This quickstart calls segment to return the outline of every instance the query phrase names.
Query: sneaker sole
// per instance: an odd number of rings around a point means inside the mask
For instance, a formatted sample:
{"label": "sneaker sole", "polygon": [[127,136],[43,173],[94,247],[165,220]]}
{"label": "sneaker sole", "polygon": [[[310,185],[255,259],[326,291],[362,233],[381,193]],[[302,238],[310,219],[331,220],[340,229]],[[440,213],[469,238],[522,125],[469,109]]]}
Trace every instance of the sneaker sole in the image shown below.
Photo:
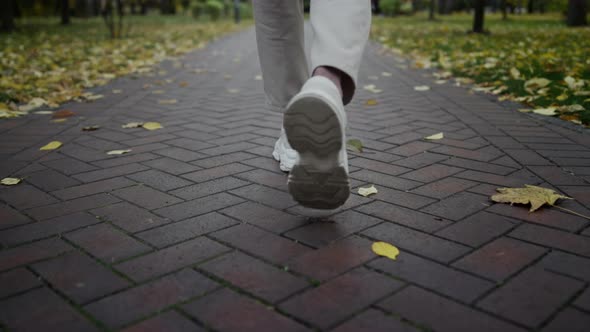
{"label": "sneaker sole", "polygon": [[284,117],[284,126],[289,143],[299,154],[299,159],[289,174],[288,181],[289,191],[295,200],[305,207],[317,209],[334,209],[344,204],[350,195],[350,187],[347,173],[339,160],[340,150],[344,148],[343,135],[343,130],[337,116],[332,109],[330,105],[319,96],[309,94],[301,96],[290,104]]}

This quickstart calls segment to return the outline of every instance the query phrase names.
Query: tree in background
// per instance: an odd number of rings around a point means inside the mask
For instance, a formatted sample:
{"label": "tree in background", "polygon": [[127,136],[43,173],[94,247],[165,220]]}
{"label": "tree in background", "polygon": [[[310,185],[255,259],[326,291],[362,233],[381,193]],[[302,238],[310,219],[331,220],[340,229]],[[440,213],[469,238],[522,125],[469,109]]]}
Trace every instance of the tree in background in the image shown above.
{"label": "tree in background", "polygon": [[10,0],[0,0],[0,5],[1,25],[0,30],[6,32],[11,32],[15,27],[14,23],[15,5],[14,1]]}
{"label": "tree in background", "polygon": [[586,18],[587,9],[587,4],[586,0],[569,0],[568,5],[567,18],[567,22],[566,20],[568,26],[584,26],[588,24]]}
{"label": "tree in background", "polygon": [[64,25],[69,25],[71,20],[70,19],[70,11],[69,0],[62,0],[60,1],[61,13],[61,24]]}
{"label": "tree in background", "polygon": [[435,20],[435,7],[436,5],[435,0],[430,0],[429,9],[429,20]]}
{"label": "tree in background", "polygon": [[484,33],[484,24],[485,4],[486,0],[474,0],[474,15],[473,28],[472,32],[477,33]]}

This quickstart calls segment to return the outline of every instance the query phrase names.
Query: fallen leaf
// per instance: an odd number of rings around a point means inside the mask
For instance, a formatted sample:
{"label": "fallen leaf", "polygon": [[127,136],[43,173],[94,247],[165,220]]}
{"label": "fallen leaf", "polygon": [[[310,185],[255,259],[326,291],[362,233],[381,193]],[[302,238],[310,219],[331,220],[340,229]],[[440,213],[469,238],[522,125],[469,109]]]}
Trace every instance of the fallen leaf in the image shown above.
{"label": "fallen leaf", "polygon": [[414,89],[416,91],[426,91],[430,90],[430,87],[425,85],[421,85],[423,86],[415,86]]}
{"label": "fallen leaf", "polygon": [[533,111],[532,109],[518,109],[519,112],[525,113],[529,113]]}
{"label": "fallen leaf", "polygon": [[33,113],[35,114],[42,115],[46,115],[53,114],[53,112],[51,111],[37,111]]}
{"label": "fallen leaf", "polygon": [[15,185],[21,182],[23,180],[19,178],[5,178],[1,180],[0,179],[0,183],[3,185],[10,186]]}
{"label": "fallen leaf", "polygon": [[142,127],[148,130],[155,130],[163,128],[163,127],[160,123],[156,122],[147,122],[143,124]]}
{"label": "fallen leaf", "polygon": [[120,155],[128,153],[132,151],[131,149],[126,149],[122,150],[114,150],[107,152],[107,155]]}
{"label": "fallen leaf", "polygon": [[189,83],[185,81],[181,82],[179,84],[180,87],[188,87],[189,85]]}
{"label": "fallen leaf", "polygon": [[439,84],[444,84],[448,82],[447,80],[436,80],[435,83],[441,85]]}
{"label": "fallen leaf", "polygon": [[227,89],[228,93],[235,94],[239,93],[241,91],[238,89]]}
{"label": "fallen leaf", "polygon": [[540,89],[545,87],[550,84],[551,81],[545,78],[534,78],[529,80],[524,83],[524,87],[527,91],[532,92],[532,90]]}
{"label": "fallen leaf", "polygon": [[362,187],[358,189],[358,194],[362,195],[362,196],[366,197],[373,194],[377,194],[378,192],[378,191],[373,184],[369,187],[365,187],[367,188]]}
{"label": "fallen leaf", "polygon": [[354,152],[361,153],[363,152],[363,146],[361,141],[357,139],[351,139],[347,141],[347,149]]}
{"label": "fallen leaf", "polygon": [[369,106],[374,106],[378,104],[377,100],[373,99],[369,99],[368,101],[367,99],[366,105]]}
{"label": "fallen leaf", "polygon": [[162,94],[166,92],[163,90],[155,90],[151,92],[153,93],[151,94]]}
{"label": "fallen leaf", "polygon": [[144,123],[142,122],[131,122],[121,126],[123,127],[121,128],[137,128],[142,127]]}
{"label": "fallen leaf", "polygon": [[57,118],[59,119],[55,119],[51,120],[51,122],[56,123],[62,123],[67,121],[67,118]]}
{"label": "fallen leaf", "polygon": [[176,104],[177,102],[177,100],[175,99],[164,99],[162,100],[158,100],[158,103],[162,105],[167,105]]}
{"label": "fallen leaf", "polygon": [[232,75],[228,74],[226,74],[223,76],[225,80],[230,80],[232,77]]}
{"label": "fallen leaf", "polygon": [[444,134],[441,132],[430,136],[424,137],[424,139],[429,140],[438,140],[444,138]]}
{"label": "fallen leaf", "polygon": [[395,260],[399,254],[400,252],[398,248],[388,243],[384,242],[374,242],[372,245],[372,250],[376,255],[387,257],[393,260]]}
{"label": "fallen leaf", "polygon": [[393,75],[389,72],[382,72],[381,75],[385,77],[390,77]]}
{"label": "fallen leaf", "polygon": [[49,150],[53,150],[58,148],[62,146],[62,143],[59,141],[53,141],[38,149],[42,151]]}
{"label": "fallen leaf", "polygon": [[95,131],[99,129],[101,127],[97,125],[92,125],[94,126],[86,126],[82,128],[82,131]]}
{"label": "fallen leaf", "polygon": [[550,107],[548,108],[543,108],[535,109],[531,112],[538,114],[547,116],[551,116],[556,115],[556,112],[557,108],[555,107]]}
{"label": "fallen leaf", "polygon": [[54,113],[53,112],[52,118],[57,119],[70,117],[74,115],[75,115],[75,113],[69,110],[61,110]]}
{"label": "fallen leaf", "polygon": [[118,89],[113,89],[112,92],[114,94],[118,94],[122,93],[122,90]]}
{"label": "fallen leaf", "polygon": [[254,79],[256,80],[260,80],[259,81],[263,79],[262,75],[256,75]]}
{"label": "fallen leaf", "polygon": [[368,84],[370,85],[365,85],[363,88],[368,91],[375,93],[379,93],[383,91],[382,90],[377,88],[374,84]]}
{"label": "fallen leaf", "polygon": [[510,70],[511,77],[514,79],[519,79],[521,75],[520,71],[516,68],[514,67],[513,66]]}
{"label": "fallen leaf", "polygon": [[572,198],[558,194],[558,193],[550,189],[529,185],[525,185],[525,188],[499,188],[495,189],[501,194],[494,194],[491,198],[494,202],[515,204],[531,204],[530,212],[533,212],[545,204],[553,206],[558,199],[572,199]]}

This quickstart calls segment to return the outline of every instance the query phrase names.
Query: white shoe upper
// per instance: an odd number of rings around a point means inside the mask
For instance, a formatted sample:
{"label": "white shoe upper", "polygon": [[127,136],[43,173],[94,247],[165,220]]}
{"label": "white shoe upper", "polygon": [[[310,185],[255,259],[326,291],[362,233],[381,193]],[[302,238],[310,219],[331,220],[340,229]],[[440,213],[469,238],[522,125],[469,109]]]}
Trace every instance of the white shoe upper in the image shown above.
{"label": "white shoe upper", "polygon": [[287,140],[284,128],[282,127],[280,135],[274,146],[274,150],[272,154],[274,159],[280,162],[280,169],[285,172],[290,172],[297,160],[298,156],[297,151],[292,148]]}

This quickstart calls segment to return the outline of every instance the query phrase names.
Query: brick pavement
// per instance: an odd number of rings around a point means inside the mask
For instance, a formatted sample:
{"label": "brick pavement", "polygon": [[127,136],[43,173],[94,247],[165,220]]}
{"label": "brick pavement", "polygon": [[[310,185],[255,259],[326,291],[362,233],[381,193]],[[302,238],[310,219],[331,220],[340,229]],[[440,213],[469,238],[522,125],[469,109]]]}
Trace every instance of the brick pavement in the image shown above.
{"label": "brick pavement", "polygon": [[[75,331],[454,331],[582,331],[590,325],[590,231],[588,220],[546,207],[530,215],[526,207],[494,204],[488,198],[497,187],[536,184],[559,190],[577,199],[559,204],[590,216],[590,136],[515,111],[453,85],[433,85],[426,72],[405,69],[403,60],[384,55],[376,44],[370,47],[362,69],[360,85],[374,84],[384,92],[376,94],[361,89],[349,109],[350,135],[364,141],[365,152],[350,155],[352,187],[373,183],[381,192],[367,199],[354,194],[345,206],[323,221],[305,218],[306,212],[286,194],[285,177],[271,157],[271,148],[279,132],[281,116],[265,110],[252,29],[219,40],[179,60],[164,62],[154,75],[123,78],[95,90],[107,97],[90,104],[65,105],[79,115],[62,123],[50,123],[48,116],[36,115],[0,122],[0,176],[25,176],[24,184],[0,189],[0,330]],[[396,262],[373,255],[369,244],[377,239],[397,245],[402,252]],[[122,129],[121,125],[130,121],[160,121],[164,130]],[[43,152],[37,149],[50,140],[60,140],[65,144],[59,151]],[[445,139],[425,142],[422,137],[443,131]],[[133,149],[128,155],[106,156],[106,150]],[[102,125],[99,131],[81,132],[83,125]],[[432,91],[416,92],[413,86],[431,84]],[[178,99],[177,104],[159,104],[159,99]],[[377,99],[378,105],[366,106],[367,99]]]}

